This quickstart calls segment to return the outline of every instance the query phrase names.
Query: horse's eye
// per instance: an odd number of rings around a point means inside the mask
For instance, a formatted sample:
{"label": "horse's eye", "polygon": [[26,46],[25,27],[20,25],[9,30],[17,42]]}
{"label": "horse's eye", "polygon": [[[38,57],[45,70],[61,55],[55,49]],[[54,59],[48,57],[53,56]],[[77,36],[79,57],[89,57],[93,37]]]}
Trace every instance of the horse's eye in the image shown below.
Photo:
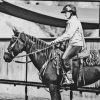
{"label": "horse's eye", "polygon": [[12,38],[11,41],[11,43],[14,43],[16,40],[16,38]]}

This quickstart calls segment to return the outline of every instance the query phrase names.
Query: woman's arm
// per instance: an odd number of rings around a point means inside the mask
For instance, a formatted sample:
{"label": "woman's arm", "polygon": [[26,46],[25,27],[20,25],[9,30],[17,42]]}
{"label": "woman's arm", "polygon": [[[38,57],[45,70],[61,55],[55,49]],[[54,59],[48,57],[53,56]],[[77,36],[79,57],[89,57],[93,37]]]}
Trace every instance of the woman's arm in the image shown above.
{"label": "woman's arm", "polygon": [[78,27],[78,24],[76,23],[72,24],[74,23],[69,23],[66,28],[66,30],[63,35],[62,35],[53,41],[53,42],[57,42],[65,40],[69,40],[74,34]]}

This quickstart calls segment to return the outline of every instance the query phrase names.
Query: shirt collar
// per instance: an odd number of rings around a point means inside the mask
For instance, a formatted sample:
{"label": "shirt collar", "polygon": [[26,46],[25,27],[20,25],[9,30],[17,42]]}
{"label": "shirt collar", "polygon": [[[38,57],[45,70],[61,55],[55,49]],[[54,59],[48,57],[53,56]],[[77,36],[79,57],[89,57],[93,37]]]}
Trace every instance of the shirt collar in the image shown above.
{"label": "shirt collar", "polygon": [[72,16],[67,22],[68,23],[70,23],[76,20],[78,18],[76,16]]}

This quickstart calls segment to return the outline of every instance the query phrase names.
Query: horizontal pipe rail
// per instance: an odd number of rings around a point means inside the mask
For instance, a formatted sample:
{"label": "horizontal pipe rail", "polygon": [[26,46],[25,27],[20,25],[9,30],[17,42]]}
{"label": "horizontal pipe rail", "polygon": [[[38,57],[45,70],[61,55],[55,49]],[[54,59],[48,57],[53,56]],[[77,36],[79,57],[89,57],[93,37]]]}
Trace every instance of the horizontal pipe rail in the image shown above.
{"label": "horizontal pipe rail", "polygon": [[[66,0],[67,1],[79,2],[100,2],[100,0]],[[64,1],[65,1],[65,0],[61,0]]]}
{"label": "horizontal pipe rail", "polygon": [[46,88],[47,87],[43,84],[39,82],[30,82],[26,81],[28,82],[24,81],[11,80],[0,79],[0,84],[13,84],[14,86],[19,85],[30,86],[34,86],[39,88],[40,87]]}
{"label": "horizontal pipe rail", "polygon": [[[88,42],[100,42],[100,37],[95,38],[89,37],[85,37],[85,41]],[[50,42],[54,40],[55,39],[57,38],[39,38],[47,42]],[[0,42],[9,42],[11,39],[12,38],[0,38]]]}
{"label": "horizontal pipe rail", "polygon": [[90,92],[98,94],[100,93],[100,89],[99,88],[89,87],[80,87],[74,88],[66,87],[63,89],[68,90],[76,91],[85,92]]}
{"label": "horizontal pipe rail", "polygon": [[[15,86],[17,85],[28,86],[33,86],[39,88],[47,88],[43,83],[39,82],[32,82],[28,81],[28,82],[23,81],[11,80],[0,79],[0,84],[11,84]],[[85,92],[89,92],[98,93],[99,95],[100,91],[100,88],[86,87],[82,87],[72,88],[68,86],[67,87],[63,86],[65,87],[61,87],[61,89],[69,90],[76,91]]]}

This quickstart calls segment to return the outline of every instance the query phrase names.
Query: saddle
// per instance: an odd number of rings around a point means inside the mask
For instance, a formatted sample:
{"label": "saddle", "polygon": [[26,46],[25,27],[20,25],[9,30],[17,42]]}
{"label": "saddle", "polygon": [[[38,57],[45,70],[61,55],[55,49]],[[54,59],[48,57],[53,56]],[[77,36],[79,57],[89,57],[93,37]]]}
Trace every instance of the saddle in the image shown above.
{"label": "saddle", "polygon": [[89,67],[98,66],[100,65],[100,55],[98,50],[92,49],[94,50],[86,50],[80,53],[78,53],[78,57],[79,59],[83,59],[84,67],[87,66]]}
{"label": "saddle", "polygon": [[73,59],[76,60],[74,59],[78,60],[79,65],[78,68],[79,66],[78,70],[77,81],[77,86],[79,86],[79,84],[83,79],[84,86],[85,84],[84,71],[83,72],[84,63],[84,59],[87,59],[90,54],[88,50],[86,49],[82,50],[84,51],[78,53],[76,58]]}
{"label": "saddle", "polygon": [[59,74],[59,69],[62,68],[62,62],[61,58],[63,53],[60,49],[56,49],[55,51],[54,48],[51,52],[50,57],[50,61],[51,59],[53,63],[53,67],[56,67],[57,71],[58,76]]}
{"label": "saddle", "polygon": [[[89,67],[100,66],[100,55],[98,50],[92,49],[94,50],[84,50],[83,52],[79,53],[78,52],[77,59],[78,59],[80,64],[79,65],[79,69],[78,74],[79,72],[77,83],[77,87],[80,81],[81,82],[83,80],[85,86],[85,81],[83,68],[85,67]],[[76,60],[75,57],[74,60]]]}
{"label": "saddle", "polygon": [[52,61],[53,67],[55,67],[57,70],[57,75],[61,74],[60,73],[60,68],[62,68],[61,65],[62,67],[61,62],[61,57],[63,53],[60,49],[52,49],[50,55],[49,54],[49,59],[45,62],[41,69],[39,75],[41,80],[41,76],[44,76],[47,66],[50,61]]}

